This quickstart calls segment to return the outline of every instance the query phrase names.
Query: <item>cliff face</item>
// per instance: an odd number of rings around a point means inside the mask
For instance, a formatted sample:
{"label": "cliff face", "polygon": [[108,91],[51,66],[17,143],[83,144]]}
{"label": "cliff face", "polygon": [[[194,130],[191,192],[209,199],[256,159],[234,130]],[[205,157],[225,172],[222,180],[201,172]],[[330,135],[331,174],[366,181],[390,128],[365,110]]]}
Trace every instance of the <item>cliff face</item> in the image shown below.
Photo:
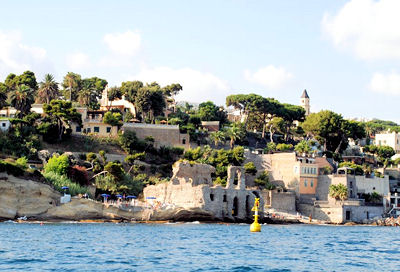
{"label": "cliff face", "polygon": [[58,203],[61,195],[48,185],[31,180],[21,179],[5,173],[0,173],[0,218],[8,219],[12,219],[23,216],[31,217],[40,215],[47,212],[47,211]]}
{"label": "cliff face", "polygon": [[0,173],[0,219],[15,219],[19,217],[25,216],[30,219],[45,220],[74,220],[97,219],[136,219],[141,220],[141,213],[135,213],[124,211],[112,206],[106,206],[101,203],[86,199],[79,199],[73,198],[71,202],[66,204],[60,205],[60,200],[61,194],[53,189],[52,187],[46,184],[30,180],[20,178],[4,173]]}

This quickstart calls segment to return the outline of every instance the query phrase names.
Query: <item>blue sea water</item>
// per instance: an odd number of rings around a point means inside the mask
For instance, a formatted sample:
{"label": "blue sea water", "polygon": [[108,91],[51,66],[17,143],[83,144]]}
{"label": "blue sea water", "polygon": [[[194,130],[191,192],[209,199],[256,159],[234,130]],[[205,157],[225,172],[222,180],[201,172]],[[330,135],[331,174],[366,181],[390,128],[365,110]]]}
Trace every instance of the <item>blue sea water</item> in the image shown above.
{"label": "blue sea water", "polygon": [[263,225],[261,233],[249,233],[249,225],[225,224],[120,224],[107,223],[101,224],[26,224],[0,223],[0,271],[160,271],[400,271],[400,241],[399,228],[365,226],[326,226],[304,225]]}

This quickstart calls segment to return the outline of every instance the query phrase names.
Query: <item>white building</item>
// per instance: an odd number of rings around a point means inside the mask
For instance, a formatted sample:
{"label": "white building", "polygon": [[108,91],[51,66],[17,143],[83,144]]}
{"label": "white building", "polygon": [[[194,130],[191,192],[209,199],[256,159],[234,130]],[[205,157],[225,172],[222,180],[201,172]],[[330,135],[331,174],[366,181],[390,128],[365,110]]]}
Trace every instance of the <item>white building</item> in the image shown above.
{"label": "white building", "polygon": [[377,146],[388,146],[392,147],[395,151],[396,153],[400,153],[400,134],[399,134],[395,132],[389,132],[389,131],[385,133],[380,133],[375,135],[375,140],[374,144]]}

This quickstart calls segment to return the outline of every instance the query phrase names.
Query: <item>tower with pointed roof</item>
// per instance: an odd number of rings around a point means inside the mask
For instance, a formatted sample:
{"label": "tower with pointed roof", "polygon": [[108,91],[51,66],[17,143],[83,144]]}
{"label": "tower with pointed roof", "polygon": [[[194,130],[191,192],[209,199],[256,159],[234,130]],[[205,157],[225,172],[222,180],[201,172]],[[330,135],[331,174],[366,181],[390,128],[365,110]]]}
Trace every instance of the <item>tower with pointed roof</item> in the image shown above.
{"label": "tower with pointed roof", "polygon": [[305,89],[302,94],[300,102],[300,104],[305,110],[305,114],[307,117],[310,113],[310,99],[306,90],[307,89]]}

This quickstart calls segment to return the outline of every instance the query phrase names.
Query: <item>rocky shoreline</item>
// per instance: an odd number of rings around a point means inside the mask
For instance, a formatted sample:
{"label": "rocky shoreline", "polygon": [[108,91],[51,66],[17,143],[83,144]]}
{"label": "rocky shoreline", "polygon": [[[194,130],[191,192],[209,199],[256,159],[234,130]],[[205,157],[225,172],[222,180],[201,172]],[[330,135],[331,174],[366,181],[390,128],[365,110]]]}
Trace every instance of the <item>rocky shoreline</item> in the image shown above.
{"label": "rocky shoreline", "polygon": [[[53,223],[61,222],[100,223],[108,222],[117,223],[123,222],[136,223],[157,223],[180,222],[228,223],[251,223],[251,219],[236,221],[229,219],[218,219],[211,212],[198,208],[144,209],[134,212],[92,200],[83,198],[72,198],[70,203],[59,205],[61,194],[55,190],[48,184],[25,178],[15,177],[4,173],[0,173],[0,222],[12,220],[13,222],[26,223],[41,223],[46,222]],[[273,224],[324,224],[335,225],[328,222],[314,221],[313,219],[310,223],[307,219],[279,217],[267,217],[261,218],[260,223]],[[400,219],[386,218],[363,224],[347,223],[343,225],[364,225],[387,226],[400,226]]]}

